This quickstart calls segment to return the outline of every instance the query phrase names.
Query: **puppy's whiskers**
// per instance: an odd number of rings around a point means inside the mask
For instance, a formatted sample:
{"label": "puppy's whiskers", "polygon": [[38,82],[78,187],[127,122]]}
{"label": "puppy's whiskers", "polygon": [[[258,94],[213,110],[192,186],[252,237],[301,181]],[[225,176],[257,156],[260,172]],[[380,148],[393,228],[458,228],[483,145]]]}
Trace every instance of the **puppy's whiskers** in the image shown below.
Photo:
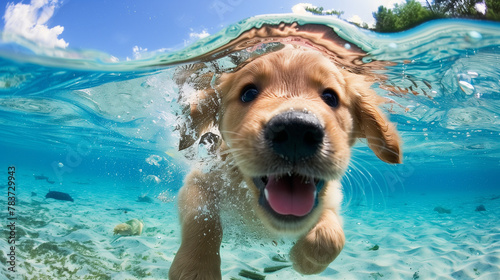
{"label": "puppy's whiskers", "polygon": [[[371,171],[377,172],[379,177],[384,177],[381,171],[377,168],[369,169],[364,166],[373,166],[370,162],[360,157],[354,156],[353,155],[350,166],[354,172],[346,172],[351,176],[356,179],[358,184],[357,189],[361,191],[362,199],[372,208],[376,206],[374,202],[382,200],[382,207],[386,206],[385,196],[388,192],[388,188],[384,189],[379,182],[372,174]],[[371,204],[369,201],[368,192],[372,198],[370,198]],[[368,152],[364,151],[360,151],[360,152],[368,154]]]}

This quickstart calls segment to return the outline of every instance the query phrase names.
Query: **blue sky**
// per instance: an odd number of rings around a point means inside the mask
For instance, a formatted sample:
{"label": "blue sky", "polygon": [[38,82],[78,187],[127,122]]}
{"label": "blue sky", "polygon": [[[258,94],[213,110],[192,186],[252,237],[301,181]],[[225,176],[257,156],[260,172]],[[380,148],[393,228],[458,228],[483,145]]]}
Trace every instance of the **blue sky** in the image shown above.
{"label": "blue sky", "polygon": [[46,47],[56,47],[76,49],[91,49],[101,51],[114,56],[121,60],[139,58],[142,52],[173,48],[178,49],[203,37],[215,33],[228,25],[249,17],[262,14],[291,13],[294,6],[296,12],[300,10],[298,4],[306,2],[316,6],[344,11],[343,19],[351,19],[356,16],[365,22],[374,23],[372,13],[381,5],[389,7],[402,0],[385,0],[381,1],[367,0],[344,0],[330,1],[325,0],[295,1],[285,0],[279,1],[247,0],[143,0],[27,0],[23,1],[8,1],[6,5],[0,4],[0,12],[3,16],[0,27],[3,32],[3,41],[12,40],[11,33],[24,37]]}

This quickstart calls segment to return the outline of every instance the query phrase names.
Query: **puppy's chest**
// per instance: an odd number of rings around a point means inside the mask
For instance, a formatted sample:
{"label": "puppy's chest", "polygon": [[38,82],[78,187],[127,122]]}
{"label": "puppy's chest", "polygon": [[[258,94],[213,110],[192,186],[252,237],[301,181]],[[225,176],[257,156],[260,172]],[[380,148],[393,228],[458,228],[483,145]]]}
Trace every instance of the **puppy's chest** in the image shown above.
{"label": "puppy's chest", "polygon": [[253,197],[243,181],[240,185],[233,188],[226,188],[224,196],[226,198],[221,201],[220,210],[220,215],[225,236],[228,232],[235,233],[243,233],[255,236],[261,238],[267,237],[271,238],[275,237],[264,227],[261,220],[257,216],[254,209],[255,202]]}
{"label": "puppy's chest", "polygon": [[223,228],[224,235],[224,239],[229,241],[235,239],[243,238],[251,240],[266,240],[271,241],[278,237],[266,229],[260,220],[255,214],[253,210],[247,211],[243,211],[244,208],[240,208],[226,205],[227,206],[221,208],[220,216]]}
{"label": "puppy's chest", "polygon": [[263,225],[261,220],[257,216],[252,208],[244,203],[226,203],[221,209],[220,215],[223,231],[222,251],[227,250],[233,252],[235,250],[249,254],[256,253],[255,258],[262,257],[263,251],[270,255],[275,255],[280,252],[288,252],[293,245],[293,240],[276,234],[270,231]]}

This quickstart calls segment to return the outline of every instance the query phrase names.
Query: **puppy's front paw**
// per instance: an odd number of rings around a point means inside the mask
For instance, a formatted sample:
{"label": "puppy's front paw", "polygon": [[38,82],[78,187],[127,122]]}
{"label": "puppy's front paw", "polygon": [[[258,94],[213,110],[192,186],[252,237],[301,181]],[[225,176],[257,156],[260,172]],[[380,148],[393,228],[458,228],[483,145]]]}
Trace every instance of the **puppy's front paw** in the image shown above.
{"label": "puppy's front paw", "polygon": [[222,280],[220,268],[221,262],[219,254],[215,254],[200,256],[196,256],[188,253],[181,248],[176,255],[169,271],[169,280]]}
{"label": "puppy's front paw", "polygon": [[295,270],[302,274],[317,274],[323,271],[340,253],[345,243],[345,238],[344,233],[341,227],[338,223],[329,223],[325,221],[315,226],[310,232],[298,240],[291,250],[290,255]]}

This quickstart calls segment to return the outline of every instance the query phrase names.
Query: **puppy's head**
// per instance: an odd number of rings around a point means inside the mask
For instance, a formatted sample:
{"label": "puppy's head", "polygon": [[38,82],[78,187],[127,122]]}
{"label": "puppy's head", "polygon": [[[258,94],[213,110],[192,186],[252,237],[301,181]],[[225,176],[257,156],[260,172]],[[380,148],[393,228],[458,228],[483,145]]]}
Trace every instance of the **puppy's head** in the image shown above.
{"label": "puppy's head", "polygon": [[347,168],[350,157],[350,148],[357,138],[366,138],[369,146],[381,160],[392,163],[400,163],[399,139],[394,128],[377,108],[377,97],[362,78],[339,68],[318,52],[295,49],[286,49],[262,56],[251,61],[236,71],[222,76],[216,90],[218,96],[213,100],[207,98],[199,103],[216,104],[217,110],[206,108],[204,112],[213,112],[214,116],[203,115],[205,122],[215,121],[238,167],[252,191],[256,212],[268,227],[280,232],[302,233],[317,221],[322,208],[329,203],[326,199],[329,187],[334,188]]}

